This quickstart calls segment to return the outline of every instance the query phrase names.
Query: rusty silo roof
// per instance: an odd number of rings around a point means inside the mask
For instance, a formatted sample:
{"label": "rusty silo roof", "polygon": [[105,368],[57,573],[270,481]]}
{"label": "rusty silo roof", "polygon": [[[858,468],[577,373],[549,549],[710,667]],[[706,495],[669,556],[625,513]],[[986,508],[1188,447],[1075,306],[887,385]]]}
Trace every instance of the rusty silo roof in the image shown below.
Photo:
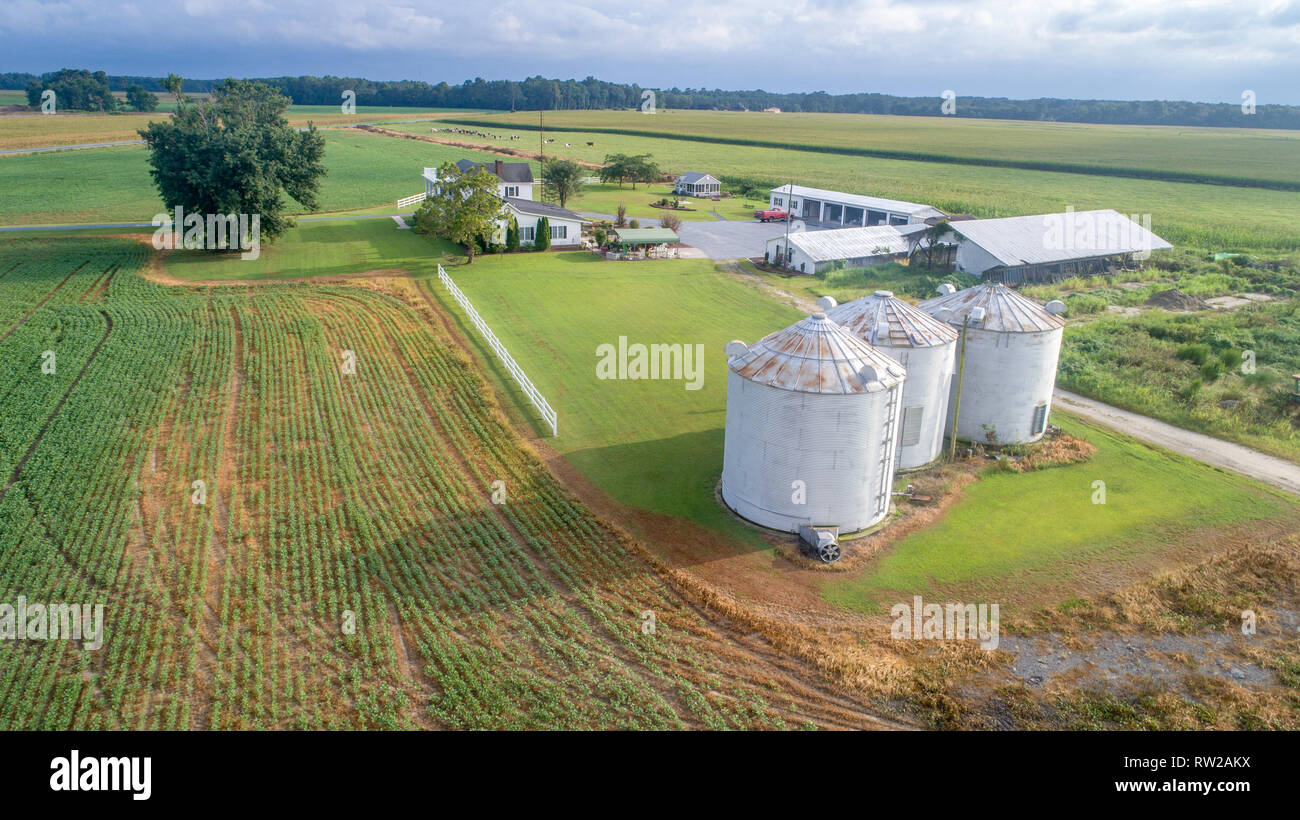
{"label": "rusty silo roof", "polygon": [[924,301],[919,306],[925,312],[957,327],[961,326],[965,318],[970,317],[970,326],[992,331],[1033,333],[1049,331],[1062,328],[1066,322],[1046,310],[1042,306],[1000,282],[985,282],[975,286]]}
{"label": "rusty silo roof", "polygon": [[822,313],[815,313],[791,326],[770,334],[729,359],[729,367],[739,375],[757,383],[792,391],[825,394],[852,394],[876,392],[898,386],[906,375],[901,364],[861,340]]}
{"label": "rusty silo roof", "polygon": [[950,325],[899,299],[890,291],[878,290],[873,294],[833,308],[827,312],[828,317],[870,344],[891,347],[933,347],[952,343],[959,335]]}

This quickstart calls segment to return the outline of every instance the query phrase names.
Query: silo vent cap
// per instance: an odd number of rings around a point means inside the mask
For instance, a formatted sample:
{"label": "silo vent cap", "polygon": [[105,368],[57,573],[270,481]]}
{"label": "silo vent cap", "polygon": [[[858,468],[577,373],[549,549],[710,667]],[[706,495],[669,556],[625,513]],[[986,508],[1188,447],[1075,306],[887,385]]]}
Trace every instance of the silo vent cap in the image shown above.
{"label": "silo vent cap", "polygon": [[949,283],[943,283],[937,287],[937,292],[943,295],[950,295],[956,292],[955,286]]}
{"label": "silo vent cap", "polygon": [[1055,315],[1059,315],[1066,312],[1066,305],[1060,300],[1051,300],[1044,305],[1044,309],[1049,313]]}
{"label": "silo vent cap", "polygon": [[886,298],[892,298],[895,294],[891,291],[887,290],[876,290],[873,295],[877,297]]}
{"label": "silo vent cap", "polygon": [[827,316],[825,312],[818,311],[812,314],[811,317],[816,320],[826,320]]}
{"label": "silo vent cap", "polygon": [[816,302],[816,307],[822,311],[830,311],[838,306],[837,300],[830,296],[822,296]]}

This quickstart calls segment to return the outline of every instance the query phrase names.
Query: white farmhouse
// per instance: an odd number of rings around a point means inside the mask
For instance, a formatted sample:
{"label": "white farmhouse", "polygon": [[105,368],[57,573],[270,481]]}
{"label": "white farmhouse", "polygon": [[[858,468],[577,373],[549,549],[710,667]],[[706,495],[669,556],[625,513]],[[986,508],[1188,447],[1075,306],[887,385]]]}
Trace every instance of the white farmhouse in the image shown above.
{"label": "white farmhouse", "polygon": [[503,201],[503,212],[497,223],[497,229],[493,237],[494,242],[504,244],[509,220],[512,216],[519,226],[521,244],[525,246],[531,245],[536,240],[538,224],[543,216],[548,220],[552,248],[577,248],[581,246],[582,227],[584,220],[579,214],[552,204],[507,196]]}
{"label": "white farmhouse", "polygon": [[[512,198],[534,200],[534,179],[530,164],[526,162],[505,162],[497,159],[493,164],[477,163],[467,159],[460,159],[456,164],[461,173],[471,172],[480,166],[498,178],[498,189],[497,194],[501,199]],[[426,196],[433,196],[439,188],[438,168],[425,167],[423,174]]]}
{"label": "white farmhouse", "polygon": [[939,219],[945,216],[943,212],[929,205],[845,193],[796,185],[786,185],[770,190],[770,208],[792,212],[795,217],[808,223],[845,227],[868,227],[880,225],[904,225],[924,222],[928,219]]}

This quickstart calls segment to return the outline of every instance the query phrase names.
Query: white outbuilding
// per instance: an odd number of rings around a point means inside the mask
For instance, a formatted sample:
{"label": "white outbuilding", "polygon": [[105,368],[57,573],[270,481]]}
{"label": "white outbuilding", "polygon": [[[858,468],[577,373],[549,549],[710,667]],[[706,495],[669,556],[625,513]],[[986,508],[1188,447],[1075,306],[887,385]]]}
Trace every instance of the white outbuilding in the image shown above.
{"label": "white outbuilding", "polygon": [[907,376],[903,389],[897,465],[899,469],[912,469],[931,463],[941,455],[945,432],[944,426],[955,367],[958,334],[952,327],[897,297],[891,291],[879,290],[873,294],[838,306],[828,305],[827,316],[864,341],[900,362],[906,368]]}
{"label": "white outbuilding", "polygon": [[882,520],[888,512],[894,472],[897,425],[906,371],[899,363],[842,328],[823,313],[816,313],[749,346],[737,341],[727,344],[729,373],[721,495],[726,505],[743,517],[762,526],[793,533],[805,526],[838,527],[841,533],[862,530]]}
{"label": "white outbuilding", "polygon": [[804,222],[831,227],[869,227],[879,225],[904,225],[924,222],[928,219],[941,219],[946,215],[940,210],[929,205],[789,184],[769,190],[769,208],[790,212]]}
{"label": "white outbuilding", "polygon": [[1065,320],[1058,315],[1065,307],[1055,300],[1044,307],[999,282],[987,282],[956,292],[951,285],[941,286],[941,296],[922,302],[919,308],[953,327],[966,337],[957,341],[957,366],[945,426],[951,430],[955,414],[957,439],[999,445],[1030,442],[1039,439],[1045,431],[1050,410]]}
{"label": "white outbuilding", "polygon": [[907,239],[895,226],[880,226],[792,232],[768,240],[765,255],[771,264],[781,265],[792,270],[811,274],[829,270],[839,263],[844,267],[865,267],[905,257],[910,247]]}

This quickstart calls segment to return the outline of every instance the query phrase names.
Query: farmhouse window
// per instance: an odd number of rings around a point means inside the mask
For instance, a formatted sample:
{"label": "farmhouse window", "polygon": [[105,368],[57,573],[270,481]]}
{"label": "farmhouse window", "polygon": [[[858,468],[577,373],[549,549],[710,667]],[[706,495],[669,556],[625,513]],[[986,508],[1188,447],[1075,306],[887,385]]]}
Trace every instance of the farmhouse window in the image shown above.
{"label": "farmhouse window", "polygon": [[508,197],[519,197],[519,186],[505,186],[505,195]]}
{"label": "farmhouse window", "polygon": [[521,239],[527,241],[534,241],[535,237],[535,226],[521,227]]}
{"label": "farmhouse window", "polygon": [[555,225],[550,228],[551,239],[567,239],[567,225]]}

